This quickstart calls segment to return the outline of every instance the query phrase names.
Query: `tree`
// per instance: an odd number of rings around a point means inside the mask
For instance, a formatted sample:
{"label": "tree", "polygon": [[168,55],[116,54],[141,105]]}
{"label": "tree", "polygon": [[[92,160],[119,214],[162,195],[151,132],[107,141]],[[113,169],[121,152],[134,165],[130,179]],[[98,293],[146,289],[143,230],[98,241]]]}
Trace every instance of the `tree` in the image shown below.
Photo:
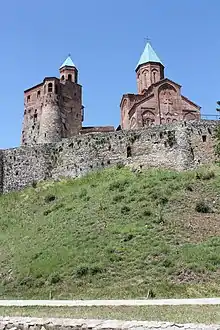
{"label": "tree", "polygon": [[[216,111],[219,111],[220,113],[220,108],[218,107],[217,106]],[[217,105],[220,106],[220,101],[217,101]]]}

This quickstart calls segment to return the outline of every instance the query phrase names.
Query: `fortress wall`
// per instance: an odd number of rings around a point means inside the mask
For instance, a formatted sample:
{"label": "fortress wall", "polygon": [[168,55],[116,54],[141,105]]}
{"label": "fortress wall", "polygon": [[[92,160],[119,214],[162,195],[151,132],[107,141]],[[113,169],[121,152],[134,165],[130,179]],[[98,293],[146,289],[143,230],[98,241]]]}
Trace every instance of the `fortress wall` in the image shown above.
{"label": "fortress wall", "polygon": [[[52,156],[55,160],[55,165],[52,170],[52,177],[56,179],[61,176],[68,176],[73,177],[80,176],[90,171],[114,165],[118,163],[128,164],[143,167],[160,167],[178,169],[178,170],[185,169],[182,158],[178,156],[187,152],[178,145],[178,137],[182,131],[182,126],[180,129],[161,127],[158,126],[150,129],[146,129],[135,131],[123,131],[111,133],[88,134],[83,136],[79,136],[60,142],[53,146]],[[188,161],[186,166],[189,166]]]}
{"label": "fortress wall", "polygon": [[4,174],[3,185],[3,192],[6,192],[20,189],[26,186],[31,185],[35,182],[49,178],[51,174],[50,153],[48,145],[35,145],[34,147],[28,146],[23,147],[4,150],[3,161]]}
{"label": "fortress wall", "polygon": [[220,121],[203,121],[199,122],[193,122],[189,124],[188,123],[188,127],[187,134],[189,135],[193,152],[193,160],[195,164],[195,166],[201,164],[209,164],[215,161],[216,157],[214,152],[215,138],[215,130],[218,124],[219,125],[220,125]]}
{"label": "fortress wall", "polygon": [[[55,143],[26,146],[2,151],[3,155],[3,168],[0,173],[4,171],[3,182],[3,192],[20,189],[37,181],[51,178],[56,180],[62,177],[75,177],[83,175],[91,171],[115,165],[118,163],[144,168],[149,167],[166,168],[180,170],[190,169],[201,164],[205,164],[209,163],[215,159],[213,150],[214,138],[214,130],[217,124],[216,122],[188,123],[181,122],[174,125],[160,126],[139,130],[122,131],[106,133],[97,133],[81,135]],[[202,137],[206,134],[206,138]]]}

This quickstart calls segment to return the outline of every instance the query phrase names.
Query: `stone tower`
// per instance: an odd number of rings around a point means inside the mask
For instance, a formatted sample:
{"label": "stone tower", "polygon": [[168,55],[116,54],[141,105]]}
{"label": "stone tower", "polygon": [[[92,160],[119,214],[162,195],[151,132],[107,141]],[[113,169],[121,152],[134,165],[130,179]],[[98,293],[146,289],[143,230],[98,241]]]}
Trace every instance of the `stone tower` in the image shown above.
{"label": "stone tower", "polygon": [[78,83],[78,71],[71,59],[69,55],[60,68],[60,79],[53,77],[48,77],[44,78],[43,82],[24,91],[24,107],[25,105],[21,142],[22,145],[41,143],[48,143],[53,142],[79,134],[82,127],[82,123],[83,119],[82,114],[82,87]]}
{"label": "stone tower", "polygon": [[144,50],[136,67],[137,85],[138,93],[134,94],[128,93],[123,95],[120,103],[121,113],[121,123],[120,127],[123,129],[135,129],[168,123],[173,123],[179,121],[200,120],[200,107],[196,104],[181,94],[181,86],[175,82],[169,79],[164,77],[164,67],[161,61],[153,49],[149,41],[146,45]]}

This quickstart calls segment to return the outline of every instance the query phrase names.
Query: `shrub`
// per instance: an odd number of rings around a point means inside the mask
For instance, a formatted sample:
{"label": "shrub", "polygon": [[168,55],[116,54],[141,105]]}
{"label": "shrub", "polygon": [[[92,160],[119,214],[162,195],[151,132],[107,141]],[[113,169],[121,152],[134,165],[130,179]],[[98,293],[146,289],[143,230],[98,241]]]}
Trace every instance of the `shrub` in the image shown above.
{"label": "shrub", "polygon": [[95,265],[91,267],[90,270],[91,275],[96,275],[94,274],[102,273],[103,272],[103,268],[102,267],[98,265]]}
{"label": "shrub", "polygon": [[50,209],[46,210],[43,212],[43,215],[47,216],[47,215],[51,213],[53,211]]}
{"label": "shrub", "polygon": [[143,211],[143,216],[151,216],[152,214],[151,210],[150,210],[147,209]]}
{"label": "shrub", "polygon": [[45,196],[44,201],[47,203],[49,203],[55,200],[56,198],[56,196],[51,194],[47,194],[49,195]]}
{"label": "shrub", "polygon": [[126,234],[123,240],[125,242],[127,242],[133,239],[134,237],[134,235],[130,233],[129,233],[127,234]]}
{"label": "shrub", "polygon": [[203,174],[202,177],[203,180],[209,180],[215,177],[215,173],[212,171],[208,171],[208,172]]}
{"label": "shrub", "polygon": [[90,196],[86,196],[82,199],[86,202],[88,202],[89,201],[91,197]]}
{"label": "shrub", "polygon": [[110,191],[119,190],[119,191],[123,191],[125,188],[125,186],[129,184],[129,181],[126,179],[122,180],[115,181],[111,183],[110,182],[109,189]]}
{"label": "shrub", "polygon": [[173,262],[169,259],[165,259],[162,263],[163,266],[167,268],[172,267],[173,266]]}
{"label": "shrub", "polygon": [[124,167],[126,165],[122,164],[124,163],[118,162],[116,166],[116,169],[120,169]]}
{"label": "shrub", "polygon": [[89,272],[89,267],[87,266],[81,266],[77,268],[76,271],[76,277],[77,277],[79,278],[84,276],[88,274]]}
{"label": "shrub", "polygon": [[122,214],[126,214],[130,212],[130,208],[127,206],[125,205],[121,207],[121,212]]}
{"label": "shrub", "polygon": [[87,190],[84,188],[82,188],[79,194],[79,198],[82,198],[86,196],[87,194]]}
{"label": "shrub", "polygon": [[37,187],[37,182],[35,181],[32,182],[32,187],[35,188]]}
{"label": "shrub", "polygon": [[55,284],[61,281],[61,278],[59,274],[58,273],[54,273],[50,275],[49,279],[49,283],[51,284]]}
{"label": "shrub", "polygon": [[205,173],[199,172],[196,173],[196,179],[203,180],[209,180],[215,177],[215,173],[213,171],[209,171]]}
{"label": "shrub", "polygon": [[195,210],[200,213],[211,213],[212,211],[209,205],[204,201],[200,201],[196,203]]}
{"label": "shrub", "polygon": [[160,205],[164,205],[168,203],[169,200],[168,199],[166,196],[161,196],[159,199],[159,203]]}
{"label": "shrub", "polygon": [[193,191],[193,188],[191,184],[189,183],[188,183],[185,185],[185,189],[191,192]]}
{"label": "shrub", "polygon": [[29,288],[33,286],[34,282],[34,278],[33,280],[32,276],[27,276],[23,278],[22,278],[19,283],[21,286],[25,286],[29,287]]}
{"label": "shrub", "polygon": [[113,202],[117,202],[116,203],[121,201],[126,197],[124,195],[120,194],[113,196]]}

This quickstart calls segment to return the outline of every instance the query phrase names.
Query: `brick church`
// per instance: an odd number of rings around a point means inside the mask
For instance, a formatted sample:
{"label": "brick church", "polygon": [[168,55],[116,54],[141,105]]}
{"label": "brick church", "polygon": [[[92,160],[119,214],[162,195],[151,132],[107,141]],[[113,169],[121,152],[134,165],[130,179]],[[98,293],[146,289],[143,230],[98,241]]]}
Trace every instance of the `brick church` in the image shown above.
{"label": "brick church", "polygon": [[137,84],[138,94],[123,94],[120,105],[121,111],[121,129],[134,129],[168,123],[173,123],[177,121],[200,120],[200,107],[196,104],[181,94],[181,86],[167,78],[164,77],[164,66],[149,42],[148,41],[136,67]]}
{"label": "brick church", "polygon": [[[42,82],[24,91],[24,106],[25,104],[21,141],[22,145],[54,142],[77,135],[88,133],[109,132],[114,131],[114,126],[101,126],[83,127],[84,113],[82,102],[82,87],[78,82],[78,71],[72,60],[69,56],[59,68],[60,77],[45,77]],[[181,86],[178,84],[164,77],[164,66],[155,52],[148,42],[136,67],[138,94],[124,94],[120,103],[121,111],[121,124],[118,129],[134,129],[167,123],[171,123],[182,120],[200,120],[200,107],[185,97],[181,95]]]}

